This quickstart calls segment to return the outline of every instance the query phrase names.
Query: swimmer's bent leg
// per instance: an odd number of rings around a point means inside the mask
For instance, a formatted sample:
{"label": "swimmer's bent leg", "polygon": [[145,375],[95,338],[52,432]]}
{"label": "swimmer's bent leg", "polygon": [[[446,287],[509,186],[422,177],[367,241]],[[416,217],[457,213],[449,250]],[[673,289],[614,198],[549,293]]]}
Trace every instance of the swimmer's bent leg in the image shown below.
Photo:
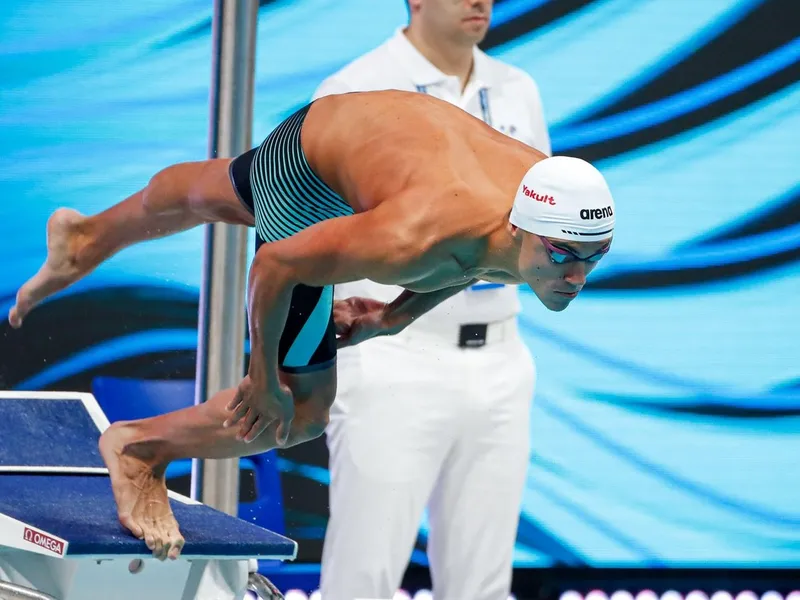
{"label": "swimmer's bent leg", "polygon": [[[168,506],[164,474],[169,463],[179,458],[230,458],[263,452],[276,446],[277,422],[273,422],[250,444],[239,439],[239,427],[224,428],[223,424],[232,415],[226,408],[237,392],[235,388],[217,393],[209,402],[178,411],[139,421],[114,423],[101,437],[100,449],[108,468],[121,523],[134,534],[145,539],[157,558],[176,557],[183,543],[177,524]],[[330,407],[336,395],[336,344],[332,308],[333,289],[296,286],[293,292],[290,311],[279,345],[281,380],[291,390],[294,403],[294,414],[287,442],[291,446],[320,436],[328,424]]]}
{"label": "swimmer's bent leg", "polygon": [[[168,503],[164,474],[169,463],[180,458],[203,458],[216,459],[233,458],[260,453],[272,449],[276,439],[275,422],[251,444],[237,439],[238,427],[225,428],[221,425],[229,416],[226,407],[237,391],[232,388],[218,393],[205,403],[171,413],[137,421],[113,423],[101,436],[100,449],[108,469],[121,523],[136,536],[145,540],[157,559],[177,558],[184,542]],[[295,414],[287,444],[291,446],[320,436],[328,423],[329,409],[336,394],[336,369],[333,365],[327,369],[301,374],[281,373],[282,381],[292,389],[295,405]]]}
{"label": "swimmer's bent leg", "polygon": [[58,209],[47,223],[47,260],[38,273],[22,286],[17,296],[17,302],[8,315],[12,327],[19,327],[27,313],[47,297],[67,287],[93,270],[100,264],[127,246],[184,231],[204,223],[221,222],[251,226],[255,223],[252,212],[242,203],[234,187],[229,170],[232,159],[215,159],[171,165],[155,174],[145,187],[112,207],[94,216],[85,217],[70,209]]}
{"label": "swimmer's bent leg", "polygon": [[[275,434],[276,423],[272,423],[265,432],[249,444],[237,439],[238,428],[221,426],[231,413],[225,409],[235,394],[236,388],[229,388],[214,395],[209,401],[177,411],[137,421],[113,423],[107,433],[117,430],[126,432],[123,437],[129,452],[148,456],[150,463],[164,468],[172,461],[184,458],[201,458],[219,459],[239,457],[261,453],[276,447]],[[286,447],[297,445],[320,436],[324,431],[329,419],[329,411],[336,394],[336,368],[332,366],[327,369],[298,374],[281,372],[281,380],[293,391],[295,415]]]}

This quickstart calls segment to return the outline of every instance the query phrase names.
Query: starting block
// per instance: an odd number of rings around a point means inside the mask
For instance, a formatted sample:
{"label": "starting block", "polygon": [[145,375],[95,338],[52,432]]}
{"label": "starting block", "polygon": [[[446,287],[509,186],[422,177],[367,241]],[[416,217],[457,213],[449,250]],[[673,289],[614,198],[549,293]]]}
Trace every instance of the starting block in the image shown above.
{"label": "starting block", "polygon": [[142,600],[241,600],[249,588],[267,600],[282,597],[270,583],[255,572],[258,559],[294,560],[298,544],[287,538],[216,510],[170,491],[170,503],[186,542],[179,560],[162,562],[154,559],[143,541],[135,538],[119,524],[108,473],[97,447],[100,434],[110,425],[92,394],[52,392],[0,392],[0,600]]}

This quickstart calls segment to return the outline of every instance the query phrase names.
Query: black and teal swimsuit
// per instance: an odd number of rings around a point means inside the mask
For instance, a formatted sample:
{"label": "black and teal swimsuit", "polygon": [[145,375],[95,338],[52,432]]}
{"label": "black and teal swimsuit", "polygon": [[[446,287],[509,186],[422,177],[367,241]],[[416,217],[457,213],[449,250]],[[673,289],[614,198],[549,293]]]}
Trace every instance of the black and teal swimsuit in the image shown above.
{"label": "black and teal swimsuit", "polygon": [[[307,162],[301,143],[301,133],[304,120],[311,105],[307,105],[282,122],[259,146],[236,158],[230,165],[230,177],[239,198],[255,217],[256,226],[256,251],[263,244],[287,238],[323,220],[354,214],[350,205],[318,177]],[[334,363],[336,355],[336,339],[332,313],[333,299],[333,286],[315,287],[299,285],[294,288],[289,314],[279,345],[279,362],[281,369],[290,372],[305,372],[327,368]]]}

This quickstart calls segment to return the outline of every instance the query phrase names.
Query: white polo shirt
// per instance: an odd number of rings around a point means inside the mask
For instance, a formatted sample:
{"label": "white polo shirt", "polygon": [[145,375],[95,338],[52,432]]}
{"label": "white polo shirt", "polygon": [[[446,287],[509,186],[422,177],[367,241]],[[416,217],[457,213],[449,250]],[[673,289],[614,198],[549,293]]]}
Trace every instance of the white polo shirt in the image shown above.
{"label": "white polo shirt", "polygon": [[[314,99],[331,94],[388,89],[422,92],[435,96],[462,108],[500,131],[550,155],[551,147],[537,85],[527,73],[490,57],[476,47],[474,51],[474,66],[472,75],[462,95],[458,77],[444,74],[425,58],[406,38],[401,27],[383,44],[358,58],[322,82],[314,95]],[[481,283],[460,293],[444,302],[416,321],[411,327],[419,328],[497,322],[512,318],[521,310],[516,286]],[[369,280],[336,285],[335,297],[340,298],[358,296],[374,298],[386,302],[393,300],[403,291],[401,287],[382,285]]]}

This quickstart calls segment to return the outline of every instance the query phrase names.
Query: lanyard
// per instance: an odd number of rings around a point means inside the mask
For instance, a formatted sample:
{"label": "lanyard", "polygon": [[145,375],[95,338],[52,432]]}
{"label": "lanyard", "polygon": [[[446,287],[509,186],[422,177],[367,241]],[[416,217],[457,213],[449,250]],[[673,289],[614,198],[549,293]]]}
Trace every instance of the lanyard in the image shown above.
{"label": "lanyard", "polygon": [[[488,88],[483,87],[479,89],[479,98],[483,120],[487,125],[492,126],[490,105],[489,100]],[[426,85],[416,85],[417,91],[424,94],[428,93]]]}
{"label": "lanyard", "polygon": [[[492,126],[491,119],[491,114],[489,100],[488,88],[483,87],[479,89],[479,98],[482,114],[482,119],[487,125]],[[468,290],[480,290],[502,288],[503,284],[485,282],[472,285]],[[417,91],[420,93],[427,94],[427,86],[421,85],[416,85]]]}

